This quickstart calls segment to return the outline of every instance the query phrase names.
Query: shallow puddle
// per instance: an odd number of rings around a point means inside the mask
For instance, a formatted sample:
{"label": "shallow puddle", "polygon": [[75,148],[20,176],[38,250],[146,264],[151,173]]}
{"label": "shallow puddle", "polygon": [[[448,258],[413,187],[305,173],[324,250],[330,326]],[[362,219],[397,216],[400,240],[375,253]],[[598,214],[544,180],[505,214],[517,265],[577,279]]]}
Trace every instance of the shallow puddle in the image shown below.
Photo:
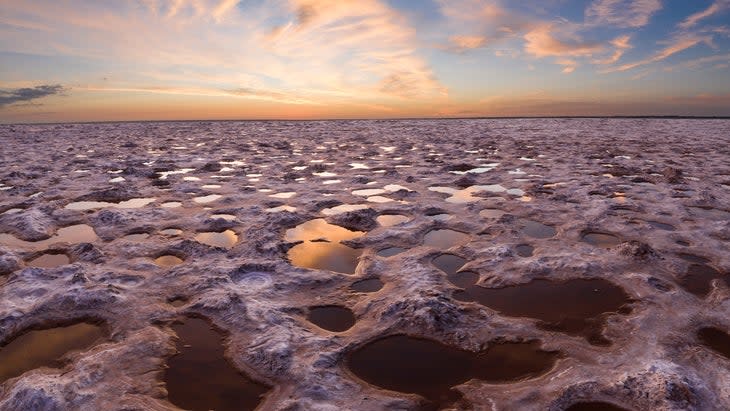
{"label": "shallow puddle", "polygon": [[66,205],[65,208],[70,210],[81,211],[112,207],[117,208],[128,209],[141,208],[156,201],[156,198],[136,198],[134,199],[127,200],[117,203],[104,202],[96,201],[85,201],[73,202]]}
{"label": "shallow puddle", "polygon": [[617,245],[621,243],[621,239],[616,236],[606,233],[590,232],[585,234],[581,237],[581,241],[585,242],[594,246],[604,248],[609,248]]}
{"label": "shallow puddle", "polygon": [[478,273],[470,271],[460,271],[452,274],[447,275],[447,280],[454,285],[461,288],[466,288],[473,285],[477,283],[480,277]]}
{"label": "shallow puddle", "polygon": [[85,224],[79,224],[58,229],[56,233],[50,238],[46,240],[32,242],[21,240],[10,234],[0,234],[0,244],[15,248],[28,248],[38,250],[44,249],[53,244],[62,243],[76,244],[81,243],[90,243],[99,239],[92,227]]}
{"label": "shallow puddle", "polygon": [[209,217],[212,219],[222,219],[228,221],[235,221],[237,218],[237,216],[230,214],[214,214]]}
{"label": "shallow puddle", "polygon": [[608,343],[601,334],[604,323],[604,314],[619,312],[631,301],[623,289],[603,279],[574,279],[564,282],[556,282],[540,279],[523,284],[499,288],[487,288],[475,285],[466,288],[466,292],[475,301],[508,316],[533,318],[539,320],[539,327],[549,330],[584,336],[594,345],[604,345]]}
{"label": "shallow puddle", "polygon": [[371,207],[363,204],[354,204],[356,205],[348,204],[343,204],[341,205],[324,209],[321,211],[323,215],[329,216],[336,215],[348,212],[363,210]]}
{"label": "shallow puddle", "polygon": [[628,409],[620,407],[616,405],[609,403],[597,401],[590,401],[586,402],[581,402],[573,404],[564,411],[629,411]]}
{"label": "shallow puddle", "polygon": [[389,390],[420,395],[429,401],[428,409],[440,409],[451,404],[460,398],[460,394],[451,388],[472,379],[477,379],[492,383],[504,383],[533,378],[547,372],[552,369],[557,358],[557,353],[541,351],[537,342],[493,344],[485,351],[476,353],[451,347],[432,340],[401,335],[395,335],[376,340],[356,350],[348,355],[347,366],[356,376],[368,383]]}
{"label": "shallow puddle", "polygon": [[199,242],[213,247],[217,247],[229,249],[233,247],[238,241],[238,235],[234,231],[230,230],[226,230],[222,232],[202,232],[197,234],[194,239]]}
{"label": "shallow puddle", "polygon": [[130,234],[123,237],[123,240],[130,241],[142,241],[148,238],[150,234],[144,233],[137,233],[135,234]]}
{"label": "shallow puddle", "polygon": [[170,236],[177,236],[181,235],[183,231],[179,229],[173,228],[167,228],[169,229],[164,229],[159,232],[161,235]]}
{"label": "shallow puddle", "polygon": [[49,254],[44,254],[28,262],[27,265],[31,267],[46,268],[52,268],[64,265],[70,264],[70,260],[68,256],[64,254],[55,254],[47,253]]}
{"label": "shallow puddle", "polygon": [[165,208],[177,208],[182,206],[182,203],[180,202],[165,202],[160,205],[160,207]]}
{"label": "shallow puddle", "polygon": [[729,359],[730,359],[730,335],[726,332],[714,327],[705,327],[697,331],[697,338],[702,344]]}
{"label": "shallow puddle", "polygon": [[221,195],[216,194],[212,194],[210,195],[202,196],[193,198],[193,201],[198,204],[207,204],[216,201],[222,197]]}
{"label": "shallow puddle", "polygon": [[506,212],[498,209],[485,209],[480,211],[480,216],[487,218],[493,219],[497,219],[503,216]]}
{"label": "shallow puddle", "polygon": [[526,244],[520,244],[515,247],[517,255],[521,257],[530,257],[533,255],[534,249],[535,248],[530,245]]}
{"label": "shallow puddle", "polygon": [[285,205],[274,207],[268,208],[264,211],[270,213],[287,212],[292,212],[296,211],[296,207]]}
{"label": "shallow puddle", "polygon": [[71,325],[40,330],[32,330],[24,333],[13,339],[6,345],[0,348],[0,383],[20,375],[30,370],[42,367],[58,368],[64,365],[63,357],[71,352],[87,349],[103,338],[104,332],[102,327],[84,322]]}
{"label": "shallow puddle", "polygon": [[383,227],[389,227],[402,224],[410,220],[410,218],[406,216],[402,215],[394,214],[384,214],[386,215],[381,215],[376,218],[378,224]]}
{"label": "shallow puddle", "polygon": [[170,402],[183,409],[197,411],[234,411],[253,410],[258,406],[269,387],[254,381],[231,365],[225,357],[222,335],[211,327],[207,321],[197,318],[186,318],[182,324],[174,324],[172,328],[178,336],[176,343],[177,354],[169,358],[164,374],[164,378]]}
{"label": "shallow puddle", "polygon": [[467,260],[459,256],[451,254],[442,254],[432,260],[432,264],[442,271],[448,274],[455,274],[465,263],[466,265]]}
{"label": "shallow puddle", "polygon": [[347,274],[353,274],[355,273],[362,250],[354,249],[339,243],[306,241],[293,247],[288,251],[287,256],[293,265],[304,268],[325,270]]}
{"label": "shallow puddle", "polygon": [[666,231],[675,231],[675,227],[669,224],[659,222],[655,221],[646,221],[654,228],[655,228]]}
{"label": "shallow puddle", "polygon": [[723,279],[726,284],[730,287],[730,275],[724,275],[708,265],[702,264],[691,264],[680,280],[679,285],[687,291],[695,295],[702,297],[708,294],[711,289],[711,282],[716,279]]}
{"label": "shallow puddle", "polygon": [[424,237],[423,244],[427,246],[444,250],[455,246],[468,243],[470,239],[469,235],[465,233],[449,229],[436,229],[428,232]]}
{"label": "shallow puddle", "polygon": [[342,332],[351,328],[355,323],[355,317],[351,310],[344,307],[331,305],[333,306],[325,306],[311,307],[307,317],[308,321],[325,330],[336,332]]}
{"label": "shallow puddle", "polygon": [[391,247],[389,248],[383,249],[377,252],[377,255],[381,257],[391,257],[406,251],[406,249],[398,247]]}
{"label": "shallow puddle", "polygon": [[521,232],[531,237],[540,239],[544,239],[553,237],[556,233],[556,229],[553,227],[531,220],[524,220],[520,222],[521,228]]}
{"label": "shallow puddle", "polygon": [[182,259],[176,256],[172,255],[164,255],[158,257],[154,260],[155,264],[161,267],[172,267],[183,263]]}
{"label": "shallow puddle", "polygon": [[286,231],[284,240],[292,242],[299,241],[305,241],[292,247],[287,253],[289,260],[296,266],[313,269],[320,269],[348,274],[354,273],[358,263],[358,259],[362,252],[339,243],[340,241],[352,239],[362,236],[365,232],[351,231],[342,227],[330,224],[323,219],[314,219]]}
{"label": "shallow puddle", "polygon": [[355,282],[351,284],[350,289],[356,292],[369,293],[376,292],[383,288],[384,285],[382,281],[377,278],[373,278],[369,279],[366,279]]}

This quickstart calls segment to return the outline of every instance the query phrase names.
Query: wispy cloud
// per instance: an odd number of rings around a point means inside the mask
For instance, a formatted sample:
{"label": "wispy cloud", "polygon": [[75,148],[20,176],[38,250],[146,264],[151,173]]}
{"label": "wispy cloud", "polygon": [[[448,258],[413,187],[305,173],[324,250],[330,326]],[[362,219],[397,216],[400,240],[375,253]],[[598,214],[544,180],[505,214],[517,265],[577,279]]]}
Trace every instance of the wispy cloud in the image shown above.
{"label": "wispy cloud", "polygon": [[10,105],[20,103],[29,102],[50,96],[62,94],[66,89],[61,85],[41,85],[30,88],[20,88],[8,90],[0,90],[0,108]]}
{"label": "wispy cloud", "polygon": [[711,37],[699,36],[690,32],[689,34],[682,34],[677,36],[670,41],[668,45],[663,48],[652,55],[644,59],[630,63],[624,64],[604,71],[606,72],[627,71],[638,67],[661,61],[673,55],[695,46],[703,42],[707,43],[711,41]]}
{"label": "wispy cloud", "polygon": [[708,8],[693,14],[689,16],[683,21],[679,25],[680,28],[685,30],[691,28],[695,26],[702,20],[730,9],[730,0],[715,0]]}
{"label": "wispy cloud", "polygon": [[662,4],[660,0],[595,0],[585,9],[585,19],[587,24],[631,28],[642,27],[648,24],[652,15],[662,8]]}

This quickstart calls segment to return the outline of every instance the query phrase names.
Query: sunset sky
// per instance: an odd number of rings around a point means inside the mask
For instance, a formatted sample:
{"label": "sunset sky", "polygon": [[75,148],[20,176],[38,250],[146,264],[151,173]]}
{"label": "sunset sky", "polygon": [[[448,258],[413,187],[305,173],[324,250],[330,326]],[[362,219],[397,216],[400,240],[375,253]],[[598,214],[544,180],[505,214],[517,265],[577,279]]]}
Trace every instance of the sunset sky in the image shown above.
{"label": "sunset sky", "polygon": [[0,122],[31,122],[182,119],[460,117],[481,116],[594,115],[730,115],[730,0],[163,0],[0,0]]}

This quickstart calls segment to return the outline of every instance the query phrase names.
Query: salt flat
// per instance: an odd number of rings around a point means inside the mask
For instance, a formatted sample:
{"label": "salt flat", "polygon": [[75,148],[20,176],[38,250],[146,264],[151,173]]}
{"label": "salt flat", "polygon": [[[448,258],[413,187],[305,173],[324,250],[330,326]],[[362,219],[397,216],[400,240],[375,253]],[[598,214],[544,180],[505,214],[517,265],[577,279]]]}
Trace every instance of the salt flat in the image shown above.
{"label": "salt flat", "polygon": [[[477,120],[308,121],[119,123],[0,126],[0,343],[6,345],[30,331],[87,322],[102,326],[105,337],[68,352],[63,361],[17,372],[0,384],[0,409],[125,409],[164,410],[187,406],[166,389],[166,364],[179,348],[174,330],[193,317],[206,319],[224,337],[220,351],[240,373],[253,394],[247,409],[278,410],[534,409],[563,410],[576,403],[603,402],[633,410],[730,409],[730,360],[725,338],[730,328],[730,121],[684,119],[487,119]],[[489,370],[458,370],[422,372],[417,387],[398,381],[379,381],[359,364],[378,364],[368,349],[414,350],[494,367]],[[399,351],[382,351],[383,366],[398,367]],[[332,332],[308,321],[324,306],[322,323],[336,322]],[[350,322],[349,309],[356,322],[344,331],[326,308]],[[201,384],[178,378],[174,389],[193,390]],[[422,358],[446,368],[449,360]]]}

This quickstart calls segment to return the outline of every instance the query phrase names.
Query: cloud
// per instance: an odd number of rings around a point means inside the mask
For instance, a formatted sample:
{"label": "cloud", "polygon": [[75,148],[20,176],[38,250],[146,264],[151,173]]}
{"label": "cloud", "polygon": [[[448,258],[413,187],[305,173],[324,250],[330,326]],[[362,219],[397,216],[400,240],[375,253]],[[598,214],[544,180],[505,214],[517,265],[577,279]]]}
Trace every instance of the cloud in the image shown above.
{"label": "cloud", "polygon": [[633,28],[642,27],[648,24],[652,15],[662,8],[661,0],[595,0],[585,9],[585,20],[587,24],[599,26],[611,26],[625,28]]}
{"label": "cloud", "polygon": [[661,61],[673,55],[693,47],[703,42],[711,44],[712,38],[705,36],[700,36],[693,33],[683,33],[676,36],[668,45],[651,56],[642,60],[626,64],[603,71],[608,72],[625,71],[649,64]]}
{"label": "cloud", "polygon": [[484,47],[487,43],[486,37],[482,36],[455,35],[454,35],[449,38],[450,43],[458,50],[463,50],[474,49]]}
{"label": "cloud", "polygon": [[525,42],[525,51],[539,58],[553,56],[560,57],[569,56],[573,57],[580,56],[589,56],[602,50],[604,46],[596,42],[585,42],[579,39],[564,40],[557,37],[552,24],[544,24],[528,32],[524,36]]}
{"label": "cloud", "polygon": [[597,59],[593,61],[594,64],[603,65],[608,65],[617,63],[628,49],[632,48],[630,41],[631,37],[628,35],[622,35],[612,40],[610,43],[614,48],[614,51],[612,55],[606,58],[602,59]]}
{"label": "cloud", "polygon": [[717,0],[706,9],[693,14],[689,16],[678,25],[680,29],[688,29],[694,26],[699,22],[704,19],[712,16],[716,14],[724,11],[730,7],[730,0]]}
{"label": "cloud", "polygon": [[30,88],[20,88],[8,90],[0,90],[0,108],[10,105],[23,102],[29,102],[49,96],[62,94],[65,90],[64,86],[58,85],[42,85]]}

